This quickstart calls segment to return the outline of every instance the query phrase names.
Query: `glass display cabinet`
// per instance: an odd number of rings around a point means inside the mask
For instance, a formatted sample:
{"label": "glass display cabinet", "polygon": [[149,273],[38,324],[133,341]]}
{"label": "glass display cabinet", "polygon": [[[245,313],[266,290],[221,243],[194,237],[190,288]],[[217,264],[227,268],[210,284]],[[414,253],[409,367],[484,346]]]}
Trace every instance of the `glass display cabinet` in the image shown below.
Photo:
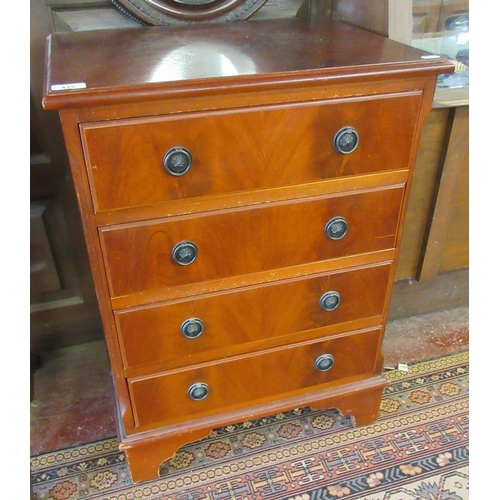
{"label": "glass display cabinet", "polygon": [[439,88],[460,88],[469,85],[469,2],[461,0],[412,0],[412,38],[411,45],[435,54],[446,55],[455,66],[455,74],[443,76],[438,83]]}

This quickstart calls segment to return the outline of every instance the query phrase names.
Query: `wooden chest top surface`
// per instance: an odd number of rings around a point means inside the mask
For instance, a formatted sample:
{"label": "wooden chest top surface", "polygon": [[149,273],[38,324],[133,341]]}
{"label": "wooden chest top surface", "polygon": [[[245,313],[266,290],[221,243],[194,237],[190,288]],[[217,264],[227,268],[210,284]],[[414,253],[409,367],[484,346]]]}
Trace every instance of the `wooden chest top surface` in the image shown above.
{"label": "wooden chest top surface", "polygon": [[195,91],[197,95],[218,91],[224,87],[239,87],[249,90],[256,85],[272,88],[287,87],[296,83],[326,81],[351,77],[363,78],[395,72],[436,73],[437,68],[442,73],[453,71],[453,67],[446,60],[398,43],[383,36],[340,23],[324,22],[308,22],[298,19],[245,21],[219,25],[203,25],[107,30],[68,33],[51,35],[47,42],[47,66],[45,108],[50,109],[87,106],[94,104],[112,104],[185,95]]}

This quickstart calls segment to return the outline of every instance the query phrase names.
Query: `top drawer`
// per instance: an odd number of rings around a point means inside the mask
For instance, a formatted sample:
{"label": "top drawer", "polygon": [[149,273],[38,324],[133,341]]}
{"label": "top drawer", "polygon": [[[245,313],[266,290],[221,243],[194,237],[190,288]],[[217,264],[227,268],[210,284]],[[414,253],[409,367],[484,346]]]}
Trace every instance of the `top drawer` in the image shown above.
{"label": "top drawer", "polygon": [[[422,94],[415,92],[354,98],[226,111],[191,113],[150,118],[115,120],[108,122],[81,124],[81,134],[95,212],[160,203],[172,200],[231,193],[247,190],[284,186],[350,175],[407,168]],[[355,129],[358,135],[358,146],[351,153],[338,152],[334,146],[335,139],[346,127]],[[348,142],[343,147],[348,147],[355,134],[348,132],[343,136]]]}

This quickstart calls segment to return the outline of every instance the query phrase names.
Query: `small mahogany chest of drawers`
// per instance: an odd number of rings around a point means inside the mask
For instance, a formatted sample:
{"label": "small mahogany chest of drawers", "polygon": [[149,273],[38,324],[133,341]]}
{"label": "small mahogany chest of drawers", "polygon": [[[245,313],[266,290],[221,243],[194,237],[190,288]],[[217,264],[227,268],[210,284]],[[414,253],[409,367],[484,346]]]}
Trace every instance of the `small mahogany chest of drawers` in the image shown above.
{"label": "small mahogany chest of drawers", "polygon": [[378,35],[343,24],[284,20],[69,33],[48,37],[45,109],[58,109],[82,218],[113,374],[121,446],[126,452],[134,482],[157,477],[159,465],[184,444],[203,438],[214,428],[307,405],[313,408],[335,407],[362,426],[376,419],[384,386],[381,346],[412,173],[422,123],[431,106],[437,75],[453,69],[447,62]]}

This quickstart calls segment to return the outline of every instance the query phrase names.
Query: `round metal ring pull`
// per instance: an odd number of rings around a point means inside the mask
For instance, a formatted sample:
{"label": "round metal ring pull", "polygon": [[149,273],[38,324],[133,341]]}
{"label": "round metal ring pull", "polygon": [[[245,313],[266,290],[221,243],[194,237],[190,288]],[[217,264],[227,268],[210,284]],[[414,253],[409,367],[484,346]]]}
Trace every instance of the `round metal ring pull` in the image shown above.
{"label": "round metal ring pull", "polygon": [[189,339],[194,339],[200,336],[203,332],[204,328],[204,324],[202,320],[198,318],[189,318],[182,323],[181,327],[181,331],[182,335]]}
{"label": "round metal ring pull", "polygon": [[325,233],[328,238],[334,240],[339,240],[343,238],[346,234],[348,229],[348,223],[343,217],[337,216],[331,219],[325,226]]}
{"label": "round metal ring pull", "polygon": [[318,357],[315,361],[315,368],[320,371],[324,372],[329,370],[333,367],[334,363],[334,359],[333,355],[329,354],[323,354]]}
{"label": "round metal ring pull", "polygon": [[334,149],[339,153],[344,154],[348,154],[353,152],[357,147],[359,143],[359,136],[357,131],[352,127],[347,126],[340,129],[336,134],[333,141]]}
{"label": "round metal ring pull", "polygon": [[332,311],[338,307],[340,303],[340,294],[335,291],[327,291],[320,299],[319,304],[322,309],[326,311]]}
{"label": "round metal ring pull", "polygon": [[172,256],[175,262],[180,265],[188,265],[194,262],[197,256],[198,252],[198,248],[194,243],[187,241],[183,241],[175,245],[172,251]]}
{"label": "round metal ring pull", "polygon": [[196,383],[192,385],[191,385],[188,390],[188,394],[191,399],[195,401],[199,401],[204,399],[208,396],[209,392],[209,387],[207,384],[203,383]]}
{"label": "round metal ring pull", "polygon": [[166,171],[170,174],[174,176],[182,176],[188,172],[192,164],[192,157],[189,151],[182,147],[176,147],[169,150],[165,155],[163,160],[163,164]]}

